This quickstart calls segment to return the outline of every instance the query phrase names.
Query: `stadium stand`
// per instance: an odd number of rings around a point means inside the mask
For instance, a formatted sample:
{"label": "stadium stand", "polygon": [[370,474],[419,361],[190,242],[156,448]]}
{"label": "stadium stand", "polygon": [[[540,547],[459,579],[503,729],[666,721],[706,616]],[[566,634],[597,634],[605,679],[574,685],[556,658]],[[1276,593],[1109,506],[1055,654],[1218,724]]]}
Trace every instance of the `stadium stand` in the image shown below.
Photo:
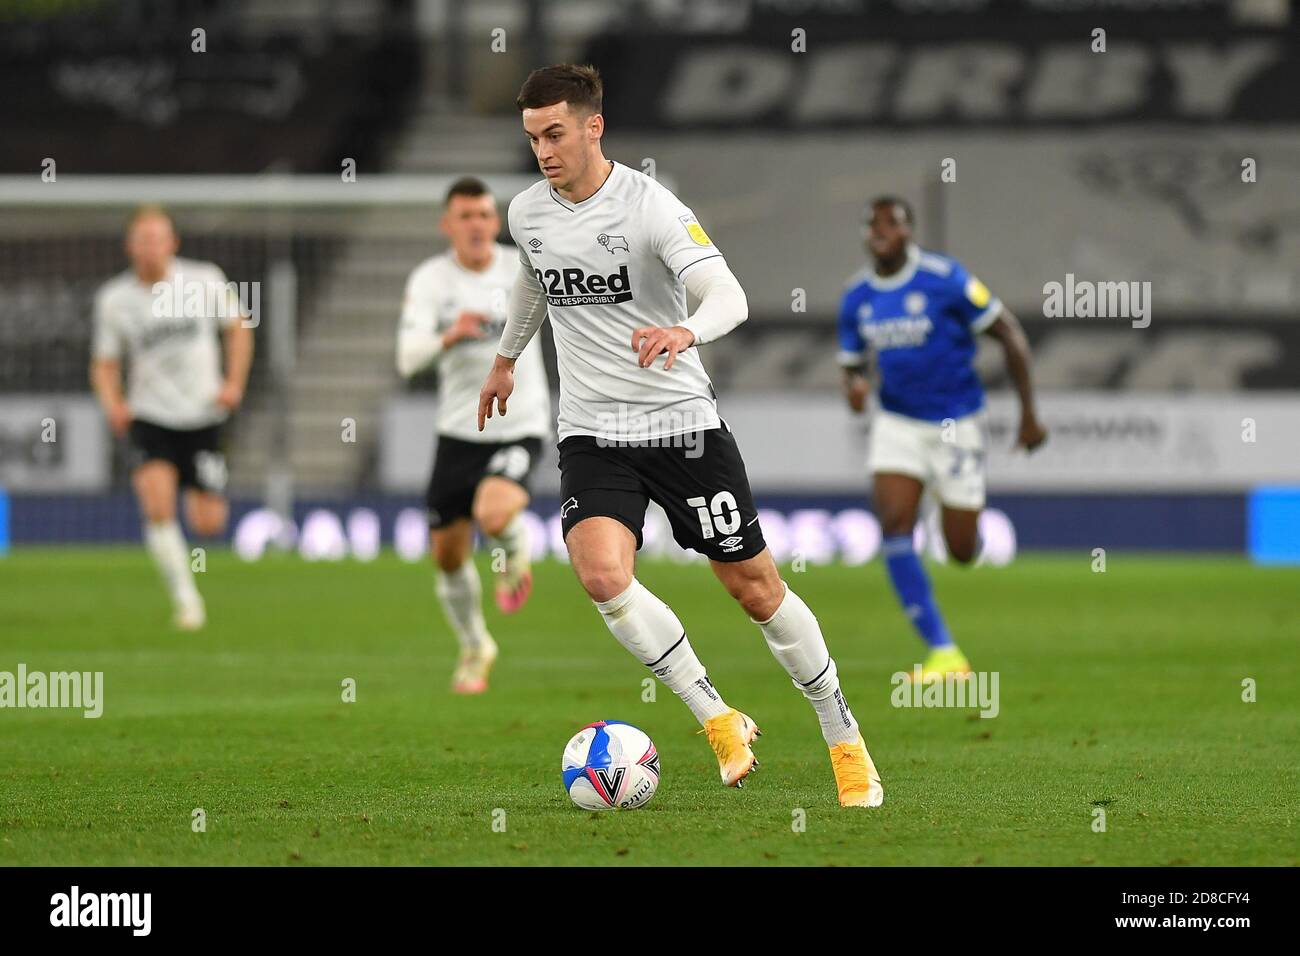
{"label": "stadium stand", "polygon": [[[922,243],[960,257],[1021,316],[1034,347],[1036,377],[1042,391],[1244,394],[1300,390],[1299,214],[1260,193],[1233,191],[1239,164],[1227,123],[1269,121],[1253,139],[1261,166],[1280,176],[1299,173],[1300,117],[1285,95],[1296,61],[1294,34],[1257,22],[1224,22],[1213,4],[1187,15],[1214,24],[1249,63],[1233,74],[1194,44],[1194,31],[1130,9],[1133,56],[1161,82],[1092,106],[1093,116],[1053,113],[1052,87],[1083,67],[1061,47],[1082,16],[1038,13],[1032,29],[1011,29],[994,17],[931,19],[920,33],[899,3],[868,27],[826,3],[799,19],[815,42],[833,42],[842,55],[764,73],[765,44],[789,44],[792,21],[778,4],[739,4],[725,18],[674,3],[568,3],[538,26],[536,4],[449,5],[437,22],[421,22],[412,3],[245,0],[227,5],[187,1],[171,5],[90,3],[43,21],[21,21],[0,36],[0,82],[37,76],[0,106],[0,124],[22,133],[0,139],[0,172],[34,175],[45,156],[57,155],[60,173],[337,173],[345,156],[365,174],[534,175],[512,100],[535,51],[523,40],[496,54],[458,40],[500,27],[511,37],[543,35],[555,57],[591,58],[606,72],[609,155],[670,180],[720,243],[750,297],[751,321],[704,351],[709,370],[729,406],[780,393],[836,398],[839,377],[831,335],[842,282],[863,265],[858,219],[865,198],[896,191],[915,200]],[[298,487],[339,496],[380,490],[385,408],[405,390],[428,398],[430,376],[403,387],[391,365],[404,277],[418,261],[440,250],[433,204],[417,209],[296,210],[279,221],[240,211],[177,207],[185,255],[216,260],[242,280],[266,281],[273,259],[289,259],[298,275],[295,363],[282,383],[261,359],[231,437],[232,485],[247,496],[260,496],[280,433],[292,434],[291,463]],[[7,217],[0,235],[0,394],[85,393],[91,296],[100,281],[122,268],[119,210]],[[1043,316],[1042,278],[1082,269],[1151,280],[1157,309],[1151,329]],[[164,49],[177,26],[202,22],[234,53],[206,59]],[[995,392],[1005,386],[999,355],[988,350],[979,367]],[[936,189],[934,171],[949,156],[958,163],[957,181]],[[337,441],[345,417],[356,421],[359,449]],[[850,93],[881,68],[871,103]],[[1004,63],[1008,86],[990,87],[989,63]],[[245,143],[228,135],[232,116],[254,133]],[[746,132],[718,120],[725,109],[745,115]]]}

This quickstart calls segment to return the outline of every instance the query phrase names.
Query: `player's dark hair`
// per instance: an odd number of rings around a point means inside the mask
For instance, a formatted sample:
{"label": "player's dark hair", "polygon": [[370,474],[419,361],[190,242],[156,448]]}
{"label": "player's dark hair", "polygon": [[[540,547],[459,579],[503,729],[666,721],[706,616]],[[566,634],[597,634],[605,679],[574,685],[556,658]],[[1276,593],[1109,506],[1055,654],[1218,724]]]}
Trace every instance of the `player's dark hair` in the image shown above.
{"label": "player's dark hair", "polygon": [[454,181],[448,189],[444,202],[449,205],[454,197],[461,196],[476,198],[490,192],[486,184],[475,176],[464,176]]}
{"label": "player's dark hair", "polygon": [[603,100],[603,85],[598,71],[592,65],[560,64],[534,70],[525,80],[515,104],[519,110],[534,109],[567,102],[572,110],[583,115],[589,115],[602,112]]}
{"label": "player's dark hair", "polygon": [[880,205],[890,205],[901,207],[909,225],[915,225],[915,218],[911,204],[903,198],[891,195],[876,196],[868,203],[864,212],[866,221],[870,219],[872,211]]}

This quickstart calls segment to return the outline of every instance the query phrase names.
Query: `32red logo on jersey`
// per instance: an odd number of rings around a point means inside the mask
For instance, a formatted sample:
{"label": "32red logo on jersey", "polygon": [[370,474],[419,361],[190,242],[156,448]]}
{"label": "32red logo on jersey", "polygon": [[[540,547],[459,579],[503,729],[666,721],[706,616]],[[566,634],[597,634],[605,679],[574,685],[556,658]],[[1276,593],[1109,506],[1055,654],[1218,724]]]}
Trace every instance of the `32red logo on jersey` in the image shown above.
{"label": "32red logo on jersey", "polygon": [[559,306],[614,304],[633,300],[628,267],[625,263],[618,271],[607,275],[589,274],[580,268],[534,270],[535,276],[546,292],[550,305]]}

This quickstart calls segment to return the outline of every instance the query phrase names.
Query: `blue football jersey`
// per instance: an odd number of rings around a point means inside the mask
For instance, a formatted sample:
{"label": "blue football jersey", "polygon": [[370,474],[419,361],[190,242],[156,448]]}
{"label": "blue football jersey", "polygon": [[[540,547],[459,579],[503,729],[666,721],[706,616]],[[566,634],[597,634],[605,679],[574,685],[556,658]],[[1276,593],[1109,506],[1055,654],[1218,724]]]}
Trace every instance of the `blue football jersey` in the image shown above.
{"label": "blue football jersey", "polygon": [[997,320],[1003,305],[983,284],[954,259],[914,247],[909,247],[906,265],[892,276],[879,277],[869,268],[851,279],[842,298],[839,320],[840,363],[847,365],[862,364],[868,348],[876,353],[879,376],[879,401],[884,410],[927,421],[961,418],[984,407],[984,392],[973,366],[977,335]]}

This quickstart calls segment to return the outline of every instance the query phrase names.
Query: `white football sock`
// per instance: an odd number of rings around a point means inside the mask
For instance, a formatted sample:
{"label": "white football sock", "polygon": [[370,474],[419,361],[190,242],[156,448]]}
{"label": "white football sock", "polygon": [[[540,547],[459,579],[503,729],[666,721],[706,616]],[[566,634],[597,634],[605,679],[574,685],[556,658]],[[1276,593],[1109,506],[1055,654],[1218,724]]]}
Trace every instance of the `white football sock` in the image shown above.
{"label": "white football sock", "polygon": [[771,651],[815,709],[827,745],[845,742],[856,742],[860,735],[859,727],[841,693],[835,664],[829,653],[816,618],[804,602],[786,585],[785,595],[775,614],[768,621],[755,621],[762,631]]}
{"label": "white football sock", "polygon": [[436,570],[435,591],[444,611],[445,615],[463,650],[473,652],[490,643],[491,639],[486,627],[481,604],[481,581],[476,567],[472,558],[467,558],[457,569],[450,571]]}
{"label": "white football sock", "polygon": [[508,560],[513,560],[517,557],[529,558],[529,543],[527,527],[520,512],[516,514],[499,535],[487,536],[490,548],[494,549],[498,547],[502,548]]}
{"label": "white football sock", "polygon": [[189,551],[178,522],[174,519],[163,522],[146,522],[144,529],[145,544],[164,580],[174,604],[179,607],[192,605],[200,600],[191,569]]}
{"label": "white football sock", "polygon": [[626,590],[608,601],[595,603],[610,630],[623,646],[652,670],[656,677],[680,697],[701,724],[708,719],[724,713],[729,709],[710,681],[702,664],[695,655],[681,623],[672,610],[634,578]]}

